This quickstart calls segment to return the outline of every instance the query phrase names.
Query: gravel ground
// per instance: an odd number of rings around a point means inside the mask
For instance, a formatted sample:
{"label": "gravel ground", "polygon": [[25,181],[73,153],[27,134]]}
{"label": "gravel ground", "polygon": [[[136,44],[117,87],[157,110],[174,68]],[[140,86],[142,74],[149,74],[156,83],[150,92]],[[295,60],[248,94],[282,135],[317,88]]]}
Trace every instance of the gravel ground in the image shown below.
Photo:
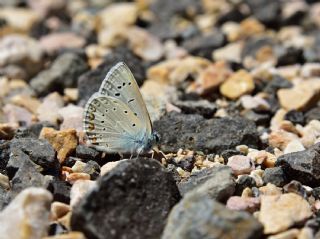
{"label": "gravel ground", "polygon": [[[0,232],[0,239],[232,239],[307,239],[320,238],[320,4],[317,0],[141,0],[127,1],[105,0],[10,0],[2,0],[0,4]],[[82,127],[84,105],[99,88],[105,76],[112,66],[121,61],[125,62],[131,70],[139,86],[149,112],[154,129],[161,138],[159,147],[163,153],[155,155],[153,160],[149,154],[132,158],[98,151],[88,145]]]}

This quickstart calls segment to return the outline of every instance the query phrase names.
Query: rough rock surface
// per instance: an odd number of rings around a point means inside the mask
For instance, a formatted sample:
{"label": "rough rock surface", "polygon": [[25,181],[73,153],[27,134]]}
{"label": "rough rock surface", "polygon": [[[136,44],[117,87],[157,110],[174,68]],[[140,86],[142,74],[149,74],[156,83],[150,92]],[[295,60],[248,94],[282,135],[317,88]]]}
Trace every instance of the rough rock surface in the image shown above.
{"label": "rough rock surface", "polygon": [[226,199],[232,195],[235,189],[235,183],[233,177],[231,168],[226,166],[215,167],[202,170],[196,173],[191,175],[187,180],[182,182],[178,184],[179,189],[182,195],[184,195],[191,191],[195,194],[200,194],[209,195],[209,197],[218,201],[224,202]]}
{"label": "rough rock surface", "polygon": [[221,118],[206,120],[198,115],[184,115],[173,112],[164,116],[158,121],[154,122],[154,129],[160,134],[161,142],[161,149],[165,152],[176,152],[180,148],[192,149],[206,152],[207,153],[220,153],[227,149],[234,149],[237,145],[244,144],[253,148],[257,148],[260,142],[255,124],[253,122],[241,117],[229,118]]}
{"label": "rough rock surface", "polygon": [[278,158],[276,162],[276,166],[282,166],[285,173],[289,180],[293,180],[293,179],[297,180],[306,185],[313,186],[319,185],[320,181],[320,143],[318,143],[306,150],[287,154],[283,155]]}
{"label": "rough rock surface", "polygon": [[162,236],[162,239],[191,239],[206,238],[210,239],[227,238],[249,239],[259,238],[262,234],[262,225],[254,218],[250,214],[243,212],[232,211],[226,208],[221,204],[208,197],[209,196],[191,194],[189,193],[174,207],[170,214],[166,227]]}
{"label": "rough rock surface", "polygon": [[140,158],[122,162],[114,169],[107,174],[101,177],[98,181],[97,187],[85,196],[75,208],[72,215],[71,224],[73,230],[81,231],[89,238],[157,238],[161,236],[165,221],[172,207],[177,203],[180,198],[179,192],[172,175],[163,168],[159,163],[154,160]]}

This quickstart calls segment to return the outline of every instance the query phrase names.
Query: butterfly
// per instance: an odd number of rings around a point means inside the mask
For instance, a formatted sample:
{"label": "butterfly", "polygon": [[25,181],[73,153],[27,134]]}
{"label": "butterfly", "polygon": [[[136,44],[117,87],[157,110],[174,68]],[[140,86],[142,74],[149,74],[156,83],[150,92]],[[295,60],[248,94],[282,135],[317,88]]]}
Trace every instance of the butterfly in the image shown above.
{"label": "butterfly", "polygon": [[134,154],[138,154],[149,152],[155,144],[159,142],[159,137],[157,133],[153,131],[150,117],[136,81],[131,71],[125,63],[121,62],[112,67],[101,84],[99,91],[92,95],[85,106],[83,120],[83,128],[86,135],[88,143],[98,150],[110,153],[117,153],[122,154],[127,153]]}

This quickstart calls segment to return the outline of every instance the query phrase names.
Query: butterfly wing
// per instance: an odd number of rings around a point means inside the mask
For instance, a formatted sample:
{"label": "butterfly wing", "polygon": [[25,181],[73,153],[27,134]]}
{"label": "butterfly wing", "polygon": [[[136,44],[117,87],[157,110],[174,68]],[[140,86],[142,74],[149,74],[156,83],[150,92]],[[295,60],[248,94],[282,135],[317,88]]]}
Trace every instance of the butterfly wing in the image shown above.
{"label": "butterfly wing", "polygon": [[137,139],[143,139],[143,125],[140,120],[132,111],[128,106],[118,99],[116,98],[95,93],[88,101],[85,107],[83,121],[83,127],[88,139],[89,144],[100,150],[112,153],[121,152],[119,153],[135,152],[140,145],[137,145]]}
{"label": "butterfly wing", "polygon": [[136,116],[144,125],[144,130],[149,136],[152,132],[152,128],[150,119],[149,114],[146,107],[138,86],[134,77],[132,73],[125,63],[121,62],[112,67],[108,73],[103,81],[99,91],[100,95],[106,95],[114,97],[125,103],[131,110]]}

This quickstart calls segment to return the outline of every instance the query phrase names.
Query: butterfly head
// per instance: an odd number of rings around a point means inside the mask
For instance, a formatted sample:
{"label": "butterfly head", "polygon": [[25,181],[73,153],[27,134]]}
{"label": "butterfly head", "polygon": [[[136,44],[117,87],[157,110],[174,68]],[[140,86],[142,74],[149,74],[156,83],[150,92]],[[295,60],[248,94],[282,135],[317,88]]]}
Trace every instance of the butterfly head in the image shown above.
{"label": "butterfly head", "polygon": [[147,152],[149,151],[159,144],[160,141],[160,137],[158,133],[157,132],[153,132],[148,138],[143,150],[143,151]]}

